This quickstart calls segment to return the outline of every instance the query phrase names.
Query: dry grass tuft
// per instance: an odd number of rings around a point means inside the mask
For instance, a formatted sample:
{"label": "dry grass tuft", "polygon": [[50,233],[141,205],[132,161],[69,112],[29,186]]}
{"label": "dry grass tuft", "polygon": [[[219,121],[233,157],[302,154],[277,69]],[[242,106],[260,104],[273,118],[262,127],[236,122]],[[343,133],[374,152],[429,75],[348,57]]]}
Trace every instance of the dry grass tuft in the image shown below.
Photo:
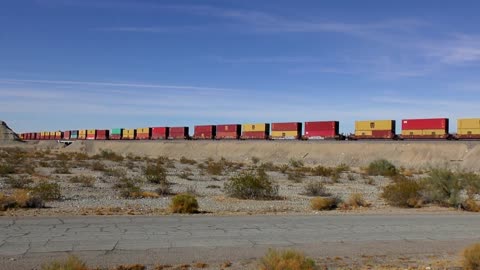
{"label": "dry grass tuft", "polygon": [[144,198],[158,198],[160,197],[157,193],[153,192],[152,192],[145,191],[141,192],[141,197]]}
{"label": "dry grass tuft", "polygon": [[207,264],[202,262],[198,262],[194,264],[194,267],[197,268],[202,269],[207,268],[210,266]]}
{"label": "dry grass tuft", "polygon": [[121,265],[114,268],[114,270],[145,270],[146,268],[146,266],[139,264],[135,264],[131,265]]}
{"label": "dry grass tuft", "polygon": [[476,270],[480,269],[480,243],[477,243],[465,249],[463,253],[463,266],[464,270]]}
{"label": "dry grass tuft", "polygon": [[316,197],[312,199],[311,200],[310,202],[312,210],[321,211],[326,210],[330,210],[335,209],[338,205],[338,199],[333,197]]}
{"label": "dry grass tuft", "polygon": [[46,264],[45,264],[40,268],[43,270],[88,270],[86,264],[76,257],[74,256],[70,256],[67,260],[63,261],[54,261],[50,263]]}
{"label": "dry grass tuft", "polygon": [[342,208],[347,209],[353,209],[361,207],[369,207],[370,205],[364,198],[362,194],[358,193],[352,193],[346,201],[342,204]]}
{"label": "dry grass tuft", "polygon": [[313,270],[316,268],[315,263],[312,259],[306,257],[303,253],[296,251],[292,250],[278,251],[270,249],[267,253],[261,260],[259,264],[259,270]]}
{"label": "dry grass tuft", "polygon": [[197,213],[199,207],[198,202],[194,196],[190,194],[178,194],[172,198],[171,205],[170,203],[170,208],[173,213],[189,213],[187,214]]}

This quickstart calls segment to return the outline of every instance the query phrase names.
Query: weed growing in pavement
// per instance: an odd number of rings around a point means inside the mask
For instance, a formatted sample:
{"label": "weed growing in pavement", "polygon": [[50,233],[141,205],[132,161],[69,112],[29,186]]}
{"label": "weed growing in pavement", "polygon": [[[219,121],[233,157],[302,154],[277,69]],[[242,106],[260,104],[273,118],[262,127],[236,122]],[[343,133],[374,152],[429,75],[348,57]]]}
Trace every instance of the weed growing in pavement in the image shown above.
{"label": "weed growing in pavement", "polygon": [[64,261],[55,261],[42,265],[41,269],[44,270],[89,270],[85,263],[83,262],[78,258],[74,256],[70,256],[69,258]]}
{"label": "weed growing in pavement", "polygon": [[258,266],[260,270],[312,270],[316,269],[315,261],[307,257],[303,253],[293,250],[289,250],[279,251],[270,249],[264,257],[260,259]]}

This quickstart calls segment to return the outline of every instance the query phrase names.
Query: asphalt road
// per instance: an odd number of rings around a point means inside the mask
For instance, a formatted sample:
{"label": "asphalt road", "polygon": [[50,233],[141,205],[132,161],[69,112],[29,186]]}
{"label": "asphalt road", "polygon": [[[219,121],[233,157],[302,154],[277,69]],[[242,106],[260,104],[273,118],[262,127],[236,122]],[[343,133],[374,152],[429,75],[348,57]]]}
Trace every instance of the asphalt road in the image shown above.
{"label": "asphalt road", "polygon": [[480,240],[480,215],[461,214],[387,215],[309,216],[262,216],[228,217],[184,216],[154,217],[84,217],[52,218],[33,217],[27,218],[0,217],[0,269],[31,269],[37,267],[46,260],[58,257],[64,257],[66,252],[76,254],[93,264],[106,266],[122,263],[183,263],[196,261],[219,262],[226,260],[238,260],[251,259],[261,256],[268,247],[290,247],[303,250],[311,256],[353,256],[426,253],[431,254],[456,253],[466,245]]}

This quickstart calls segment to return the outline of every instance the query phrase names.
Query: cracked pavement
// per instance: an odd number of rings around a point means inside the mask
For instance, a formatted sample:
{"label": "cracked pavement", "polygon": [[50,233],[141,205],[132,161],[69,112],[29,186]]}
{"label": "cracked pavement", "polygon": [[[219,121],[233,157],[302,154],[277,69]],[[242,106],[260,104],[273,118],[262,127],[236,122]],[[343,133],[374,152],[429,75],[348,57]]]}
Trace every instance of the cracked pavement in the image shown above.
{"label": "cracked pavement", "polygon": [[460,214],[425,214],[421,215],[381,215],[315,216],[266,216],[226,217],[192,216],[146,217],[133,216],[129,217],[64,217],[60,218],[38,217],[18,218],[0,217],[0,269],[37,269],[45,260],[63,256],[73,253],[98,265],[107,266],[123,263],[137,263],[154,264],[160,261],[164,263],[183,263],[197,260],[214,261],[251,259],[261,256],[265,250],[271,247],[290,247],[300,249],[314,256],[322,256],[380,254],[412,254],[420,252],[435,254],[441,254],[447,252],[457,252],[466,245],[480,240],[480,215]]}

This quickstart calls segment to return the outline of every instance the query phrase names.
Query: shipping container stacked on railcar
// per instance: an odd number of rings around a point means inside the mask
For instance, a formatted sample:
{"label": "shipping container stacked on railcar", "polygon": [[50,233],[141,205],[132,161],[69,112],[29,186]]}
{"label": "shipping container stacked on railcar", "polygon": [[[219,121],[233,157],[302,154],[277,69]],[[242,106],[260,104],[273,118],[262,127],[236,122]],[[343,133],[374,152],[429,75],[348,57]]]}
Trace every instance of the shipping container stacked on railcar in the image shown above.
{"label": "shipping container stacked on railcar", "polygon": [[108,140],[109,138],[109,130],[105,130],[107,129],[103,130],[96,130],[96,133],[95,140]]}
{"label": "shipping container stacked on railcar", "polygon": [[134,140],[136,136],[136,130],[134,129],[123,129],[122,132],[122,140]]}
{"label": "shipping container stacked on railcar", "polygon": [[353,139],[396,139],[396,131],[395,120],[368,120],[366,121],[355,121],[355,133]]}
{"label": "shipping container stacked on railcar", "polygon": [[96,134],[97,130],[93,129],[89,129],[91,130],[87,130],[87,135],[86,139],[89,140],[95,140],[96,138]]}
{"label": "shipping container stacked on railcar", "polygon": [[268,139],[270,134],[270,124],[266,123],[255,123],[253,124],[243,124],[242,127],[242,132],[241,139]]}
{"label": "shipping container stacked on railcar", "polygon": [[311,122],[306,122],[304,127],[305,131],[304,134],[304,138],[309,140],[320,139],[340,139],[342,138],[339,133],[339,121],[313,121],[315,122],[309,121]]}
{"label": "shipping container stacked on railcar", "polygon": [[152,127],[151,130],[151,140],[164,140],[168,138],[169,127]]}
{"label": "shipping container stacked on railcar", "polygon": [[457,133],[455,138],[458,139],[480,139],[480,118],[470,118],[468,119],[457,119]]}
{"label": "shipping container stacked on railcar", "polygon": [[69,140],[71,137],[71,131],[64,131],[63,137],[61,137],[65,140]]}
{"label": "shipping container stacked on railcar", "polygon": [[173,140],[183,140],[188,139],[190,138],[189,133],[189,128],[187,127],[170,127],[169,130],[169,134],[168,139]]}
{"label": "shipping container stacked on railcar", "polygon": [[79,129],[78,139],[81,140],[86,140],[87,136],[87,130],[83,129],[81,129],[80,131]]}
{"label": "shipping container stacked on railcar", "polygon": [[193,139],[197,140],[202,139],[209,139],[211,140],[215,138],[216,134],[216,126],[212,125],[196,125],[198,126],[194,126],[194,132]]}
{"label": "shipping container stacked on railcar", "polygon": [[272,123],[271,125],[271,129],[270,138],[275,140],[276,139],[299,139],[301,138],[302,128],[302,123],[298,122],[287,122],[283,123]]}
{"label": "shipping container stacked on railcar", "polygon": [[402,128],[401,139],[449,139],[449,119],[445,118],[433,118],[429,119],[402,119]]}
{"label": "shipping container stacked on railcar", "polygon": [[139,140],[149,140],[151,137],[151,129],[149,127],[146,127],[142,128],[137,128],[136,139]]}
{"label": "shipping container stacked on railcar", "polygon": [[70,133],[70,138],[71,140],[75,140],[78,139],[79,133],[79,131],[77,130],[71,130]]}
{"label": "shipping container stacked on railcar", "polygon": [[122,139],[123,129],[121,128],[114,128],[110,130],[110,134],[109,139],[112,140],[118,140]]}
{"label": "shipping container stacked on railcar", "polygon": [[215,138],[218,140],[229,139],[239,139],[241,135],[241,125],[239,124],[223,124],[221,125],[217,125],[216,128],[216,134]]}

